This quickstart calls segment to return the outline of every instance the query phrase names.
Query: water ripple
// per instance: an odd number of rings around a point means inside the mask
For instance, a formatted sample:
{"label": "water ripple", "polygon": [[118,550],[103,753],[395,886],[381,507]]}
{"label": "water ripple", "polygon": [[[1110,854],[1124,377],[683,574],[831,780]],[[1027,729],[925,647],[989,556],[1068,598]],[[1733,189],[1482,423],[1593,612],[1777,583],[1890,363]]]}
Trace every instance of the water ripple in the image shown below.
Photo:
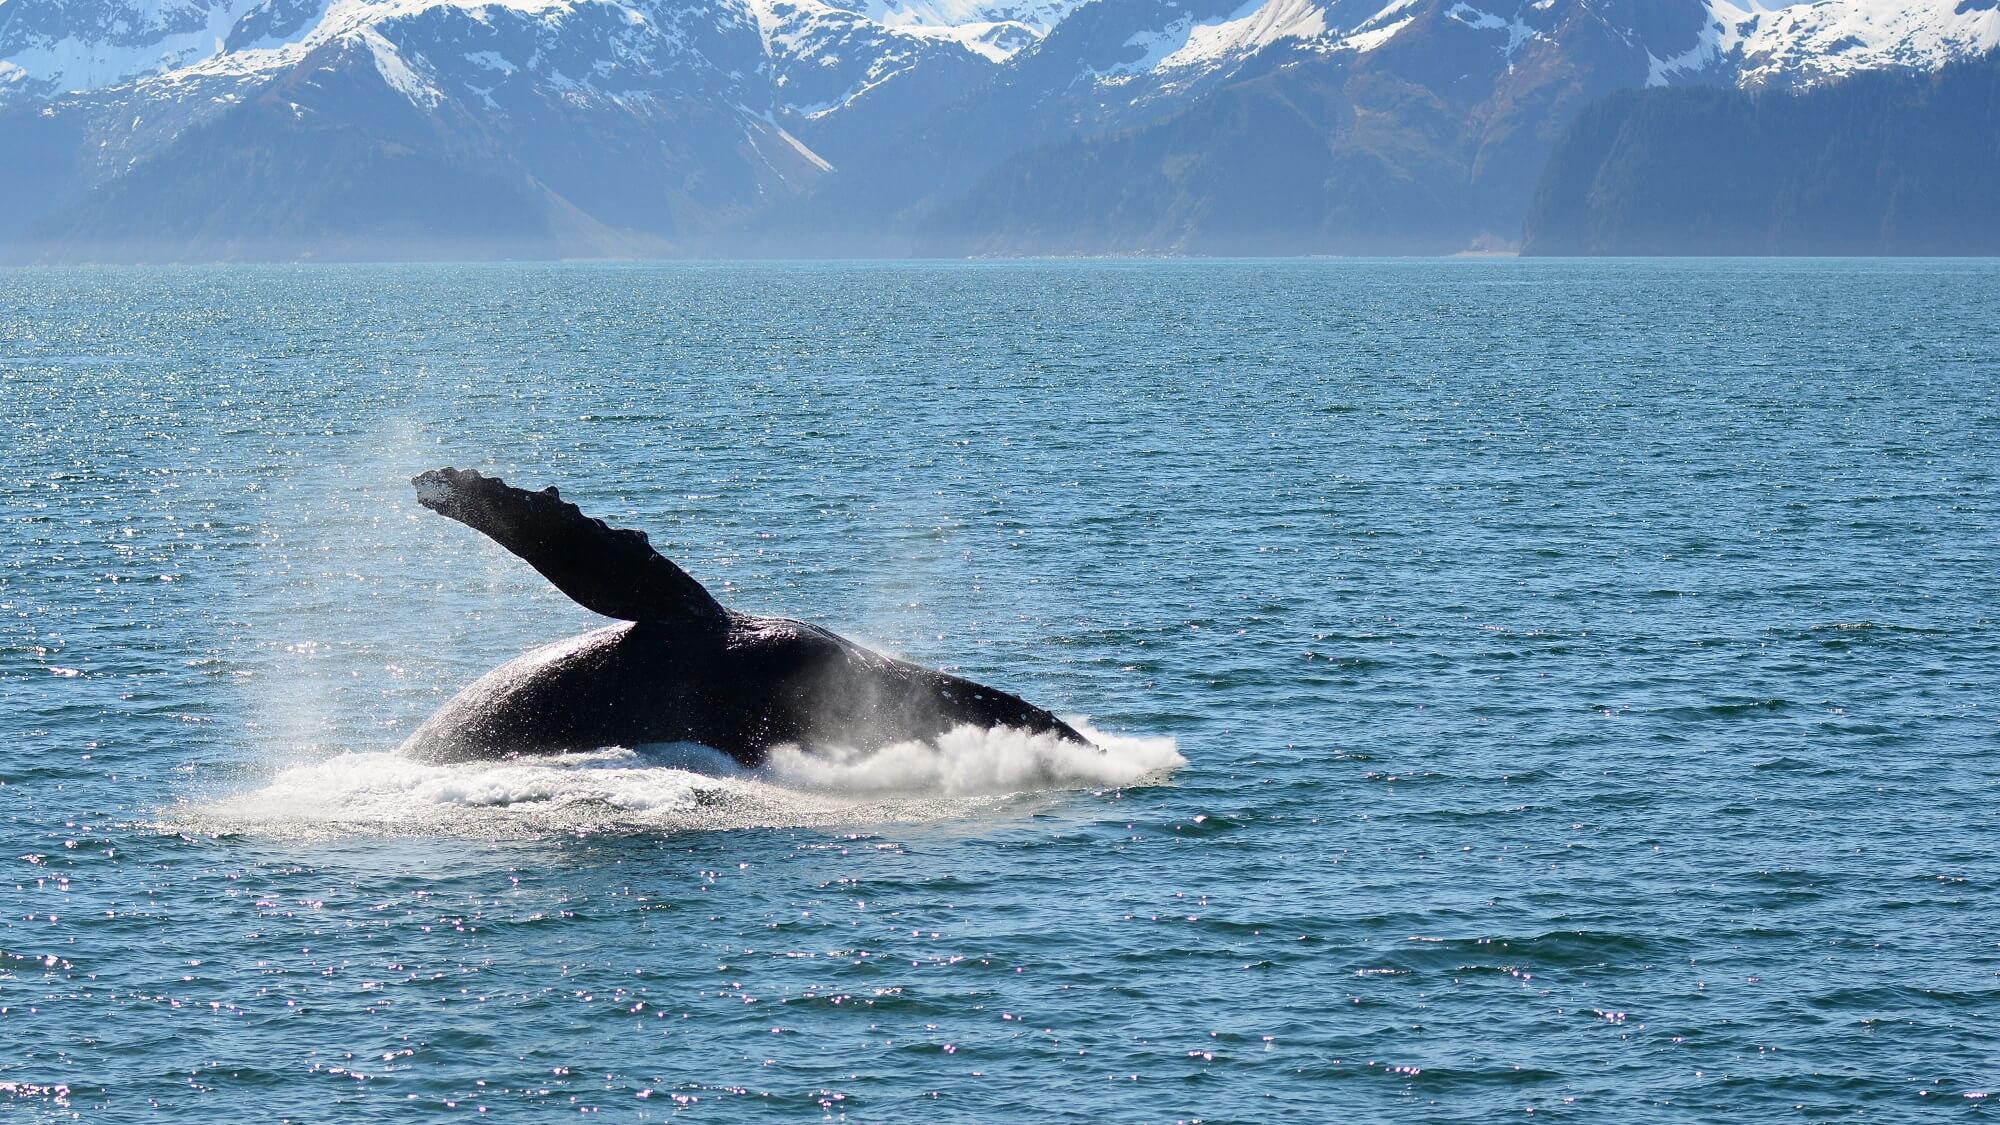
{"label": "water ripple", "polygon": [[[0,380],[15,424],[0,470],[0,1029],[0,1118],[480,1116],[532,1121],[589,1110],[644,1120],[1325,1120],[1810,1120],[1978,1115],[2000,1098],[2000,871],[1993,862],[2000,655],[2000,361],[1991,327],[2000,274],[1990,262],[1106,263],[410,267],[10,271],[0,289]],[[528,569],[413,504],[408,476],[447,461],[561,486],[588,510],[637,527],[736,605],[801,616],[1093,719],[1120,750],[1085,762],[991,738],[748,776],[684,749],[442,770],[387,756],[453,690],[506,657],[592,623]]]}

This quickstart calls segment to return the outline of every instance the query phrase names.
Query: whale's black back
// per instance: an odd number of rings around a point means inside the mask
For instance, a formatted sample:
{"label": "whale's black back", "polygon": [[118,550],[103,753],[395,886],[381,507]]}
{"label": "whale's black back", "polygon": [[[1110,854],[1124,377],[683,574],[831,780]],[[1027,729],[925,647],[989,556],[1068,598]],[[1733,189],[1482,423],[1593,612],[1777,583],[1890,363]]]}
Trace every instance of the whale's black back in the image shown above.
{"label": "whale's black back", "polygon": [[1081,736],[1055,716],[1004,691],[875,653],[826,630],[796,621],[733,612],[720,605],[695,579],[653,550],[643,533],[612,528],[562,500],[553,488],[531,493],[474,472],[444,468],[414,478],[421,504],[483,532],[528,562],[571,598],[596,612],[633,622],[547,646],[504,665],[461,692],[409,738],[404,751],[429,760],[479,759],[675,741],[701,742],[754,765],[780,743],[868,748],[894,742],[930,738],[963,724],[1013,727],[1083,742]]}

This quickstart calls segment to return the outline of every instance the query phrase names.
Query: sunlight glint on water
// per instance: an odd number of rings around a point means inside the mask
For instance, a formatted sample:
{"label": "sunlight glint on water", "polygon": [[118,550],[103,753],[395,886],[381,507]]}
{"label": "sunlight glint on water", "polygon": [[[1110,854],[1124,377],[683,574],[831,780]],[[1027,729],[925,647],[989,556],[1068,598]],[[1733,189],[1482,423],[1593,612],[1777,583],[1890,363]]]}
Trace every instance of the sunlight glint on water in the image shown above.
{"label": "sunlight glint on water", "polygon": [[[630,1119],[1069,1120],[1808,1120],[1978,1115],[1999,1095],[2000,572],[1994,465],[2000,465],[2000,268],[1989,262],[1112,262],[1039,264],[570,266],[24,271],[0,275],[0,380],[14,424],[0,472],[0,865],[0,1119],[344,1119],[395,1113],[537,1121],[589,1109]],[[652,539],[733,606],[800,617],[1092,720],[1102,757],[978,731],[864,760],[792,758],[746,773],[688,746],[609,750],[553,761],[425,767],[389,755],[452,691],[525,649],[599,624],[508,554],[414,504],[409,476],[449,462],[544,486]]]}

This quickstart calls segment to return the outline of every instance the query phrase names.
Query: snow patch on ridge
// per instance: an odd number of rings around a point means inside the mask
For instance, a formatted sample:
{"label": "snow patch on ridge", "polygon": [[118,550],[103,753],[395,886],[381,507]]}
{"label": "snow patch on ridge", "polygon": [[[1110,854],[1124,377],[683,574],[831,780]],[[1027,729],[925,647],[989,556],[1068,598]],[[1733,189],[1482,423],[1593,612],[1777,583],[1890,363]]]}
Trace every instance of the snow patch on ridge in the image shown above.
{"label": "snow patch on ridge", "polygon": [[789,132],[781,127],[772,125],[778,136],[802,157],[821,171],[830,173],[835,170],[833,165],[827,161]]}
{"label": "snow patch on ridge", "polygon": [[377,69],[386,82],[416,105],[426,108],[435,108],[443,99],[443,94],[415,70],[403,59],[394,46],[377,31],[369,29],[358,34],[357,39],[370,50]]}
{"label": "snow patch on ridge", "polygon": [[1082,0],[925,0],[868,0],[864,13],[868,19],[891,28],[928,31],[1011,25],[1020,26],[1039,39],[1084,1]]}
{"label": "snow patch on ridge", "polygon": [[1366,53],[1378,49],[1396,37],[1415,20],[1412,15],[1379,27],[1366,28],[1347,35],[1330,45],[1330,49],[1341,50],[1350,50],[1360,53]]}
{"label": "snow patch on ridge", "polygon": [[1469,4],[1461,2],[1456,4],[1446,12],[1447,16],[1469,27],[1480,30],[1505,30],[1508,34],[1508,41],[1502,50],[1510,58],[1527,42],[1536,35],[1535,30],[1517,16],[1510,20],[1490,12],[1474,8]]}
{"label": "snow patch on ridge", "polygon": [[1734,23],[1724,23],[1727,16],[1735,16],[1736,12],[1725,13],[1717,9],[1728,7],[1725,0],[1718,0],[1717,4],[1711,6],[1711,20],[1702,28],[1695,45],[1684,52],[1664,59],[1648,51],[1648,87],[1665,86],[1671,76],[1689,72],[1699,72],[1720,61],[1734,43],[1736,36],[1735,28],[1742,22],[1739,16]]}
{"label": "snow patch on ridge", "polygon": [[1174,69],[1215,64],[1234,56],[1247,55],[1285,38],[1307,39],[1322,34],[1327,27],[1324,11],[1309,0],[1251,0],[1226,20],[1213,24],[1196,24],[1190,27],[1186,41],[1159,61],[1158,69]]}
{"label": "snow patch on ridge", "polygon": [[1284,39],[1308,40],[1323,35],[1327,28],[1324,10],[1309,0],[1252,0],[1222,19],[1204,22],[1183,17],[1158,30],[1132,35],[1123,46],[1140,50],[1140,56],[1098,73],[1099,80],[1115,84],[1142,74],[1217,68],[1227,62],[1245,57]]}
{"label": "snow patch on ridge", "polygon": [[1748,87],[1778,83],[1815,85],[1864,70],[1891,67],[1931,70],[1957,59],[2000,48],[2000,9],[1976,9],[1957,0],[1822,0],[1779,6],[1740,7],[1729,0],[1711,0],[1710,11],[1724,35],[1720,51],[1741,53],[1740,83]]}
{"label": "snow patch on ridge", "polygon": [[[1366,53],[1377,49],[1389,42],[1415,21],[1413,10],[1420,0],[1393,0],[1365,20],[1322,38],[1314,44],[1316,49],[1325,53],[1344,51]],[[1458,8],[1467,8],[1463,3]]]}
{"label": "snow patch on ridge", "polygon": [[465,59],[482,69],[495,71],[508,76],[515,73],[518,68],[494,51],[480,51],[466,54]]}
{"label": "snow patch on ridge", "polygon": [[1042,33],[1029,25],[1012,20],[942,26],[908,24],[890,25],[900,32],[919,37],[954,42],[996,64],[1005,62],[1022,49],[1038,40]]}
{"label": "snow patch on ridge", "polygon": [[[188,65],[220,53],[231,28],[261,0],[228,0],[208,9],[201,27],[177,31],[161,25],[164,17],[157,4],[149,6],[151,19],[137,28],[123,21],[114,29],[76,28],[77,33],[59,39],[44,37],[9,53],[0,70],[0,80],[59,93],[79,92],[123,83],[131,79]],[[6,26],[7,8],[24,2],[0,3],[0,30]]]}

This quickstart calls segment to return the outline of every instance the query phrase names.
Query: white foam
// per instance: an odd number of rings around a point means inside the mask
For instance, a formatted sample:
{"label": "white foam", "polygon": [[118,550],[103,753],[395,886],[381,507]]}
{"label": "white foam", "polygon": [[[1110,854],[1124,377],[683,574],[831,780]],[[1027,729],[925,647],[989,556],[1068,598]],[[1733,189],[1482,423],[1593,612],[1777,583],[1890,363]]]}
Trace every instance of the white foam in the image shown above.
{"label": "white foam", "polygon": [[1127,737],[1100,732],[1075,716],[1070,721],[1096,745],[1084,746],[1046,734],[1032,734],[1007,728],[985,729],[964,725],[930,742],[912,741],[865,752],[831,748],[806,751],[794,746],[779,746],[761,773],[779,785],[813,791],[866,794],[906,794],[948,797],[990,796],[1051,789],[1124,786],[1167,773],[1185,763],[1172,738]]}
{"label": "white foam", "polygon": [[282,769],[263,786],[212,801],[185,803],[159,811],[162,829],[193,834],[246,833],[296,838],[347,835],[513,836],[608,832],[650,832],[922,821],[981,815],[1033,794],[1057,790],[1121,787],[1163,778],[1184,762],[1172,739],[1110,735],[1072,720],[1096,745],[1091,748],[1014,730],[961,727],[934,741],[896,744],[870,753],[780,747],[764,768],[748,772],[717,751],[692,745],[603,750],[541,759],[431,766],[390,753],[347,753],[322,762]]}

